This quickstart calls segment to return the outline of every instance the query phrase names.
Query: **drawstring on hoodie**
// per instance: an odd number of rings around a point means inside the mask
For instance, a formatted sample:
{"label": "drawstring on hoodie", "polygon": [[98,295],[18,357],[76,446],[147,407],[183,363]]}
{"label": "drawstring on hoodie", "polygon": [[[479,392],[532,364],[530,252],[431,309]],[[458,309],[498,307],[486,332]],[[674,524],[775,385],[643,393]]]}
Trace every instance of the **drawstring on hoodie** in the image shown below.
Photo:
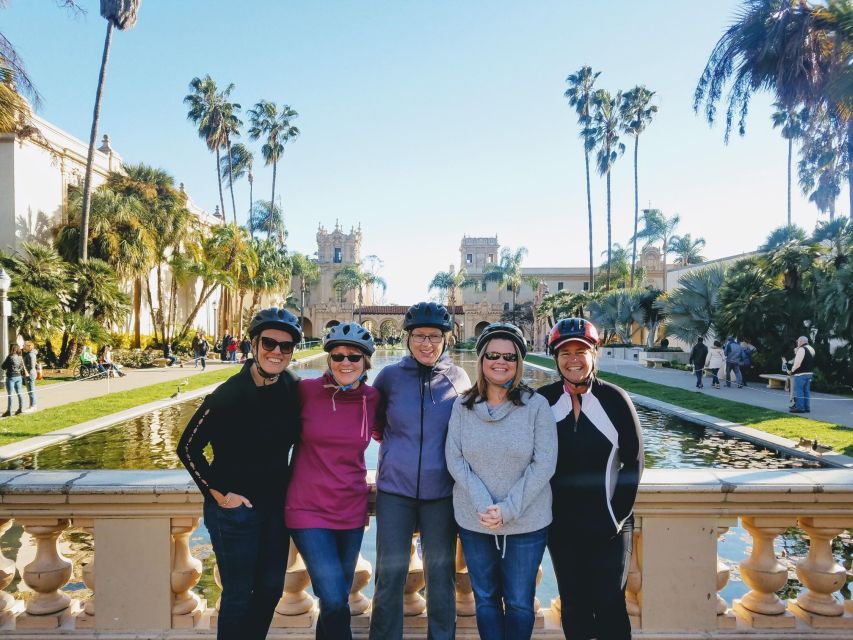
{"label": "drawstring on hoodie", "polygon": [[[341,391],[350,391],[357,382],[362,383],[368,378],[366,374],[362,375],[357,381],[346,385],[339,385],[332,374],[330,372],[330,376],[336,384],[325,384],[323,388],[333,388],[334,390],[331,398],[332,402],[333,412],[336,412],[335,396]],[[369,423],[367,415],[367,399],[366,394],[362,394],[362,418],[360,435],[367,443],[370,438],[370,434]]]}
{"label": "drawstring on hoodie", "polygon": [[498,534],[494,534],[495,539],[496,549],[501,552],[501,559],[505,559],[506,549],[506,542],[507,534],[503,534],[503,550],[501,547]]}

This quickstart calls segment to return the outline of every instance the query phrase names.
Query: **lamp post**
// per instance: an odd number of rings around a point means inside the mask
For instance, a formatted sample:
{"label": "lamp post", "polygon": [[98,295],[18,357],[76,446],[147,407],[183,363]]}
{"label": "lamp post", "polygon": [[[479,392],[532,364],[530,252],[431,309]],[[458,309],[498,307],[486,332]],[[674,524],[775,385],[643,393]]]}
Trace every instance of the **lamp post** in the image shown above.
{"label": "lamp post", "polygon": [[[8,354],[9,343],[8,328],[8,319],[11,314],[11,303],[7,300],[7,295],[11,282],[11,278],[1,266],[0,268],[0,362],[4,361]],[[5,384],[6,376],[5,372],[0,372],[0,379]]]}
{"label": "lamp post", "polygon": [[214,319],[214,333],[213,340],[214,338],[214,345],[218,339],[219,335],[218,328],[217,302],[215,299],[212,304]]}

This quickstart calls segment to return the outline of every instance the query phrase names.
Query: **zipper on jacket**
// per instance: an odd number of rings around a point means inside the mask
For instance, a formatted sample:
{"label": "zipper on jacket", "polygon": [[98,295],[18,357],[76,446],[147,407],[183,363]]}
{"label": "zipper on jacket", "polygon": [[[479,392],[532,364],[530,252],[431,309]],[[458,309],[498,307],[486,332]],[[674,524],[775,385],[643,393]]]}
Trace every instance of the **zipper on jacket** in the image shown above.
{"label": "zipper on jacket", "polygon": [[425,379],[421,376],[419,371],[419,390],[421,402],[420,409],[420,437],[418,463],[416,489],[416,494],[415,498],[419,500],[420,485],[422,461],[422,454],[424,435],[424,387],[426,383]]}

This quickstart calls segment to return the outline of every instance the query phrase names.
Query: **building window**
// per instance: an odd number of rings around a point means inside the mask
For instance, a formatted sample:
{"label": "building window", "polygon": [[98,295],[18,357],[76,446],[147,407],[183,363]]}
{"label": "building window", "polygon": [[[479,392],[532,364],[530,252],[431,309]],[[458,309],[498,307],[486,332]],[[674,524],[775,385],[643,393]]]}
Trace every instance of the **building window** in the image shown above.
{"label": "building window", "polygon": [[503,309],[504,311],[508,311],[510,310],[510,306],[509,302],[505,302],[504,305]]}
{"label": "building window", "polygon": [[488,256],[487,262],[490,263],[494,263],[494,254],[489,253]]}
{"label": "building window", "polygon": [[466,255],[466,264],[470,264],[469,265],[473,263],[473,254],[469,253],[467,254]]}
{"label": "building window", "polygon": [[588,281],[584,281],[583,284],[583,291],[589,291],[589,283]]}
{"label": "building window", "polygon": [[557,291],[562,291],[564,288],[564,282],[558,282],[557,285]]}
{"label": "building window", "polygon": [[334,250],[334,257],[333,262],[336,263],[342,263],[342,249],[338,247],[337,246]]}
{"label": "building window", "polygon": [[487,280],[484,279],[482,282],[482,291],[485,292],[487,291]]}

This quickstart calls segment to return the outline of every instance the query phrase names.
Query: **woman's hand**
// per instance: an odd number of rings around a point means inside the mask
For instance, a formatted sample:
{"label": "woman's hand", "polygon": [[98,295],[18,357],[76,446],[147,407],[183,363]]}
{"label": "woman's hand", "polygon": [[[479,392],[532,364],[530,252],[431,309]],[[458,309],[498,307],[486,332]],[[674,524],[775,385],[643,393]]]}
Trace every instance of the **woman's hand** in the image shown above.
{"label": "woman's hand", "polygon": [[229,492],[223,496],[220,492],[215,491],[211,491],[211,493],[221,508],[232,509],[244,505],[251,509],[253,506],[250,501],[245,497],[239,494]]}
{"label": "woman's hand", "polygon": [[478,513],[481,525],[488,529],[492,530],[500,528],[503,524],[502,516],[500,507],[496,505],[491,505],[487,508],[485,513]]}

